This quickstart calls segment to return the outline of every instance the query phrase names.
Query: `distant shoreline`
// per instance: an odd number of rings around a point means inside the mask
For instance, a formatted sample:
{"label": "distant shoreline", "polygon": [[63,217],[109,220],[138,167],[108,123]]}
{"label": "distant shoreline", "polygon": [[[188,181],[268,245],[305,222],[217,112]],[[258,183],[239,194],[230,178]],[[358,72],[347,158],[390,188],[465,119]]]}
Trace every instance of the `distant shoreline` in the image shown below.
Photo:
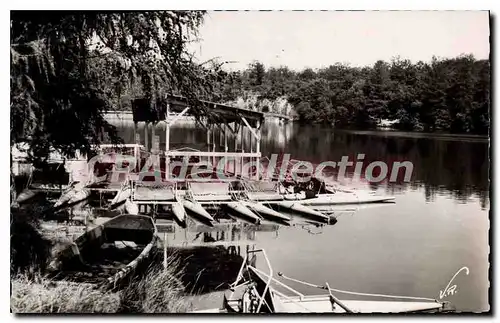
{"label": "distant shoreline", "polygon": [[[392,128],[381,127],[381,128],[366,130],[358,129],[340,128],[330,129],[339,132],[347,132],[360,135],[374,135],[390,137],[422,138],[445,139],[456,139],[458,140],[463,139],[481,142],[485,141],[485,142],[489,141],[490,136],[486,135],[471,134],[465,133],[452,134],[454,133],[437,132],[411,131],[400,130]],[[133,121],[132,111],[106,111],[104,114],[104,118],[109,121]],[[182,116],[178,121],[190,122],[194,123],[195,119],[193,116]],[[307,126],[314,126],[315,124],[304,125]]]}

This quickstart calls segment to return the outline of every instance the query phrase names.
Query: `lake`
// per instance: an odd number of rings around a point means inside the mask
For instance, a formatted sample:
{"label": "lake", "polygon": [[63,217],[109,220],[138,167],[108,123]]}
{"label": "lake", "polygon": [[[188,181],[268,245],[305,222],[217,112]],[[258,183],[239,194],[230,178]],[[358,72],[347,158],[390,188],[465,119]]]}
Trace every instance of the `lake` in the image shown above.
{"label": "lake", "polygon": [[[469,269],[469,274],[462,270],[451,283],[457,286],[454,294],[441,299],[452,302],[458,310],[479,312],[488,310],[489,231],[489,143],[487,138],[475,136],[462,136],[382,131],[359,131],[335,130],[318,126],[301,126],[289,123],[283,126],[272,123],[263,125],[261,147],[263,156],[282,152],[289,153],[292,157],[317,163],[323,161],[339,161],[342,156],[349,156],[351,161],[359,154],[364,154],[366,162],[378,160],[390,163],[397,161],[411,161],[414,167],[411,179],[407,182],[368,184],[353,179],[353,169],[348,169],[343,185],[366,189],[395,196],[395,204],[360,209],[353,215],[339,216],[337,225],[324,227],[320,232],[312,232],[299,227],[281,227],[278,232],[255,232],[257,246],[265,249],[275,271],[300,280],[322,285],[326,282],[333,288],[369,293],[390,294],[438,298],[458,270],[465,266]],[[187,146],[203,149],[206,136],[204,130],[196,129],[188,121],[173,127],[171,131],[172,148]],[[127,143],[134,143],[132,122],[119,122],[118,126],[120,134]],[[215,293],[198,304],[204,307],[220,307],[221,293]],[[292,287],[309,294],[324,292],[292,283]],[[159,124],[156,132],[163,146],[165,139],[164,126]],[[350,299],[355,297],[336,294],[340,298]]]}

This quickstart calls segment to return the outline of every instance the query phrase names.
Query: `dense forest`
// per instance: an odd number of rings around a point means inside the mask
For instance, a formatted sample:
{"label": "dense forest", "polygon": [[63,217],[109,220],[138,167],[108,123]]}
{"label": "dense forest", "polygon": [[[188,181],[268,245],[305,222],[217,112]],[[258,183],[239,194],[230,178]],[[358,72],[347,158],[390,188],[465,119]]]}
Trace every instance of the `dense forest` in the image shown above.
{"label": "dense forest", "polygon": [[227,102],[235,101],[239,98],[257,97],[257,102],[272,102],[278,99],[285,99],[293,108],[284,112],[281,105],[249,103],[247,107],[261,110],[265,112],[290,113],[301,123],[322,123],[341,128],[359,128],[363,129],[375,127],[381,120],[394,121],[393,127],[405,130],[441,131],[459,133],[487,134],[489,130],[490,84],[490,64],[488,60],[478,60],[469,55],[451,59],[434,59],[430,62],[420,62],[414,63],[397,57],[390,62],[378,61],[371,67],[352,67],[342,64],[337,64],[317,70],[307,69],[297,72],[286,67],[274,68],[266,68],[261,62],[253,62],[246,70],[230,72],[220,79],[217,89],[216,97],[220,100]]}
{"label": "dense forest", "polygon": [[[463,55],[455,58],[445,59],[434,58],[429,62],[412,62],[405,59],[395,58],[389,62],[377,61],[373,66],[355,67],[338,63],[328,67],[314,70],[309,68],[297,72],[287,67],[267,67],[260,62],[254,62],[245,69],[237,71],[225,71],[222,64],[214,60],[207,62],[206,69],[213,72],[202,77],[210,90],[195,94],[198,98],[227,103],[251,109],[289,115],[299,122],[308,124],[315,123],[325,124],[340,128],[368,129],[377,127],[382,122],[400,130],[433,132],[437,131],[455,133],[488,134],[490,119],[490,60],[477,60],[471,55]],[[142,96],[148,92],[140,76],[133,80],[125,74],[111,75],[109,66],[114,66],[116,59],[111,55],[105,58],[101,57],[93,62],[95,69],[102,71],[101,84],[118,110],[131,110],[130,100]],[[149,76],[154,80],[156,71],[152,70]],[[164,93],[174,90],[170,85],[165,91],[159,91]]]}

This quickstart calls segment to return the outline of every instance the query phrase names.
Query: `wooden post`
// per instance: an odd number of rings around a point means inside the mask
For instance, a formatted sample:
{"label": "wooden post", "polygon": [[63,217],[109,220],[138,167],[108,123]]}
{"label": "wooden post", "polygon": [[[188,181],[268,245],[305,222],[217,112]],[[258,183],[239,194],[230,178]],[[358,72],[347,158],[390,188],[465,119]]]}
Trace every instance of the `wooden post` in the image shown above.
{"label": "wooden post", "polygon": [[134,128],[133,132],[134,136],[134,140],[133,138],[135,144],[138,144],[137,139],[137,122],[134,122]]}
{"label": "wooden post", "polygon": [[[207,152],[210,152],[210,128],[208,118],[207,116],[206,121],[206,127],[207,131],[206,133],[207,135],[206,140],[207,148]],[[210,156],[207,156],[207,162],[211,161],[210,160]]]}
{"label": "wooden post", "polygon": [[[234,137],[234,152],[236,153],[238,149],[238,142],[237,144],[238,139],[239,129],[237,129],[237,123],[235,120],[234,125],[234,132],[235,130]],[[234,175],[237,175],[237,159],[235,156],[234,161],[234,165],[233,172],[234,170]]]}
{"label": "wooden post", "polygon": [[[216,150],[215,135],[216,129],[217,128],[213,127],[212,132],[212,151],[215,152]],[[214,168],[216,164],[215,163],[215,156],[212,156],[212,165]]]}
{"label": "wooden post", "polygon": [[[256,153],[260,153],[260,148],[261,132],[260,121],[257,121],[256,127],[257,125],[257,131],[258,139],[256,139]],[[256,157],[256,169],[257,167],[256,176],[256,180],[259,180],[260,159],[259,157]]]}
{"label": "wooden post", "polygon": [[[223,126],[224,132],[223,130],[224,140],[224,152],[228,152],[227,132],[227,126],[225,122]],[[224,158],[224,171],[226,171],[226,169],[228,162],[226,159],[226,157],[222,157]]]}
{"label": "wooden post", "polygon": [[168,180],[169,178],[170,173],[170,169],[169,165],[170,163],[170,159],[168,155],[168,153],[170,149],[170,118],[169,120],[170,115],[169,110],[170,110],[169,103],[167,103],[166,110],[166,136],[165,151],[166,157],[165,166],[165,170],[166,174],[165,175],[165,179]]}
{"label": "wooden post", "polygon": [[163,257],[164,255],[163,263],[164,269],[167,269],[167,234],[168,233],[164,232],[164,241],[163,245],[164,249],[164,252]]}
{"label": "wooden post", "polygon": [[149,143],[148,145],[149,137],[148,133],[149,123],[147,122],[145,122],[144,130],[145,134],[145,148],[148,153],[149,151]]}
{"label": "wooden post", "polygon": [[[242,121],[240,121],[240,127],[241,135],[240,133],[241,139],[241,152],[244,152],[244,127]],[[243,155],[241,158],[240,171],[240,175],[243,176]]]}
{"label": "wooden post", "polygon": [[253,145],[254,139],[252,134],[250,132],[250,140],[249,138],[250,144],[249,142],[250,148],[249,147],[251,153],[252,151],[253,153]]}
{"label": "wooden post", "polygon": [[153,152],[155,148],[155,124],[156,123],[152,122],[151,127],[151,152]]}
{"label": "wooden post", "polygon": [[219,131],[219,147],[223,147],[223,136],[224,128],[225,124],[224,124],[220,126]]}
{"label": "wooden post", "polygon": [[228,150],[227,130],[227,126],[228,125],[224,124],[224,144],[225,150],[223,151],[227,152]]}

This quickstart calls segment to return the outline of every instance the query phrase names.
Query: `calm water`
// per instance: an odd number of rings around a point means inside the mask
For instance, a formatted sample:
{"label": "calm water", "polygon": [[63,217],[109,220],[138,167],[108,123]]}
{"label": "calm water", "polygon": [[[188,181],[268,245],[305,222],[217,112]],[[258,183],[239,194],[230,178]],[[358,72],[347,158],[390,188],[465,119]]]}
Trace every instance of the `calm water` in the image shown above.
{"label": "calm water", "polygon": [[[365,162],[380,160],[388,163],[409,160],[415,165],[410,183],[385,183],[367,185],[360,182],[351,182],[352,168],[344,184],[367,189],[396,196],[396,204],[358,210],[354,215],[340,216],[336,225],[324,228],[320,234],[314,234],[298,227],[280,228],[278,232],[256,232],[255,237],[258,246],[265,249],[276,272],[282,271],[285,275],[316,284],[328,283],[335,288],[362,292],[431,297],[439,298],[440,290],[444,290],[453,275],[464,266],[469,267],[469,275],[462,271],[452,282],[457,285],[456,293],[442,299],[450,301],[461,311],[484,311],[488,309],[489,200],[488,159],[489,144],[487,139],[471,136],[467,137],[393,132],[335,131],[315,126],[303,127],[290,124],[283,126],[271,124],[263,126],[262,155],[283,152],[289,153],[295,158],[315,162],[340,160],[341,156],[349,156],[351,160],[360,153],[365,154]],[[190,146],[205,150],[206,133],[186,123],[171,129],[172,147]],[[131,123],[120,123],[120,135],[129,143],[133,143],[133,128]],[[220,298],[211,296],[203,306],[220,306]],[[165,140],[164,126],[159,125],[156,132],[162,145]],[[322,293],[322,291],[289,284],[305,293]],[[341,298],[354,298],[339,294]]]}

